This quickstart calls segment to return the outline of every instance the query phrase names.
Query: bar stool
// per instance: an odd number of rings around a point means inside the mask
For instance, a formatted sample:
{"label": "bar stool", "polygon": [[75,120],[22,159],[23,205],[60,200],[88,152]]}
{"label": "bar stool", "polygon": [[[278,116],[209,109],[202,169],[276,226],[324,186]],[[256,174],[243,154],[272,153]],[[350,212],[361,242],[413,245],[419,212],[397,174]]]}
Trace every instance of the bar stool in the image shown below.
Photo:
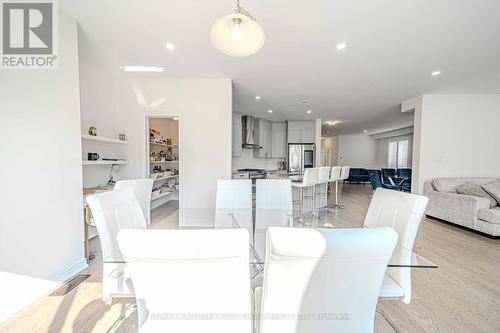
{"label": "bar stool", "polygon": [[[343,166],[341,172],[339,181],[344,181],[349,178],[350,168],[350,166]],[[344,205],[340,204],[337,202],[336,202],[335,206],[341,209],[344,209]]]}
{"label": "bar stool", "polygon": [[335,201],[333,205],[332,204],[332,208],[337,208],[338,206],[338,182],[340,179],[342,167],[340,166],[334,166],[331,171],[329,180],[328,181],[331,185],[331,183],[335,183]]}
{"label": "bar stool", "polygon": [[[318,177],[318,181],[316,189],[317,190],[315,195],[317,201],[319,196],[320,204],[321,204],[320,208],[325,208],[328,204],[327,196],[328,188],[328,184],[330,176],[331,170],[332,169],[330,166],[320,167],[319,170]],[[324,199],[322,198],[326,198],[326,200]]]}
{"label": "bar stool", "polygon": [[[312,210],[314,214],[315,202],[315,187],[318,182],[319,168],[307,168],[304,173],[303,178],[301,182],[292,182],[292,187],[296,188],[300,190],[299,200],[298,201],[301,213],[301,217],[302,217],[304,198],[312,198]],[[312,188],[312,195],[304,196],[304,188]],[[296,199],[293,203],[297,203]]]}

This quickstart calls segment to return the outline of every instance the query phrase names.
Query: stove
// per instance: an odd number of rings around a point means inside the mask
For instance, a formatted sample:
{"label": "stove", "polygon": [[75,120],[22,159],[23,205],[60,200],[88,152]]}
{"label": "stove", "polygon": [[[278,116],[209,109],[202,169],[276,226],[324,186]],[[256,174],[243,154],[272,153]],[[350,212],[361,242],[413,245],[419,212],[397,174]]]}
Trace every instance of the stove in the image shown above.
{"label": "stove", "polygon": [[262,169],[254,169],[250,168],[247,168],[243,169],[237,169],[238,172],[247,172],[259,174],[266,173],[266,170]]}
{"label": "stove", "polygon": [[236,171],[241,172],[248,172],[249,176],[249,179],[253,180],[252,181],[252,196],[255,201],[256,185],[256,180],[259,179],[265,179],[266,177],[266,170],[262,169],[255,169],[247,168],[245,169],[239,169]]}

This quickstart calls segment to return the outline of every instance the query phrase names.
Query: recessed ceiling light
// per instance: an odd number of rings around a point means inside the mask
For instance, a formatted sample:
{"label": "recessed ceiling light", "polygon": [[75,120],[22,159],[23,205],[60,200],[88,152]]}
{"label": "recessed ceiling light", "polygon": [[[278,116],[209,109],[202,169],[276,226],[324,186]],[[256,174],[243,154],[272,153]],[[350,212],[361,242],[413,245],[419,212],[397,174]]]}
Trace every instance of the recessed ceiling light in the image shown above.
{"label": "recessed ceiling light", "polygon": [[173,117],[173,120],[178,121],[180,119],[177,117]]}
{"label": "recessed ceiling light", "polygon": [[342,43],[337,44],[336,49],[339,51],[341,51],[345,49],[347,45],[345,42],[340,42]]}
{"label": "recessed ceiling light", "polygon": [[434,71],[430,74],[433,76],[439,76],[441,74],[441,70],[437,70],[435,71]]}
{"label": "recessed ceiling light", "polygon": [[165,48],[166,46],[167,50],[171,51],[175,50],[175,45],[171,43],[166,43]]}
{"label": "recessed ceiling light", "polygon": [[310,110],[305,111],[308,113],[306,114],[311,114],[313,112]]}
{"label": "recessed ceiling light", "polygon": [[256,100],[260,100],[262,98],[260,96],[256,96],[255,98]]}
{"label": "recessed ceiling light", "polygon": [[119,67],[121,68],[125,71],[130,72],[162,72],[164,71],[164,67],[144,66],[123,66]]}
{"label": "recessed ceiling light", "polygon": [[363,130],[363,133],[367,133],[369,131],[367,130]]}
{"label": "recessed ceiling light", "polygon": [[270,109],[269,111],[268,109],[268,113],[273,113],[273,110]]}

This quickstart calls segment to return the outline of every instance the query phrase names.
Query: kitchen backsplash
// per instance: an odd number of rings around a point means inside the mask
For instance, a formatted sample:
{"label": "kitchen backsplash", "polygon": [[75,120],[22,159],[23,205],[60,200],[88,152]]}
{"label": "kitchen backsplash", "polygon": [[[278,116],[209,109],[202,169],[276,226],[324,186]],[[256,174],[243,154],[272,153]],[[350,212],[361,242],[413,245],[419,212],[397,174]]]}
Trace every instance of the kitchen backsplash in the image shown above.
{"label": "kitchen backsplash", "polygon": [[241,157],[232,157],[232,170],[247,168],[251,168],[271,170],[278,170],[278,161],[283,161],[286,159],[274,158],[254,158],[252,149],[243,149]]}

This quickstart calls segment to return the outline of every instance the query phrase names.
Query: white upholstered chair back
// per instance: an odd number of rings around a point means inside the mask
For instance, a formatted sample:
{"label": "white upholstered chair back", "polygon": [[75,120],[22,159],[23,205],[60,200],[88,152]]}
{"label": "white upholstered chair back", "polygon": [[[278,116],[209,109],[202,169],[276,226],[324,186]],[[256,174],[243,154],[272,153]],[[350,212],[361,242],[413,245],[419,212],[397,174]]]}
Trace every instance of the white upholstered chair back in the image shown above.
{"label": "white upholstered chair back", "polygon": [[340,180],[345,180],[349,178],[350,168],[352,167],[348,166],[343,166],[341,170]]}
{"label": "white upholstered chair back", "polygon": [[114,187],[115,190],[130,187],[134,190],[136,197],[140,204],[146,219],[148,225],[150,224],[151,208],[150,210],[151,202],[151,197],[154,180],[150,179],[132,179],[130,180],[125,180],[117,181]]}
{"label": "white upholstered chair back", "polygon": [[[292,214],[292,192],[291,181],[288,179],[256,179],[256,224],[268,226],[271,225],[279,225],[275,223],[276,219],[269,217],[268,213],[273,211],[278,213],[283,217],[282,222],[284,223],[288,221],[288,214]],[[283,225],[279,222],[280,225]]]}
{"label": "white upholstered chair back", "polygon": [[319,168],[306,168],[303,177],[302,185],[305,187],[309,186],[313,186],[317,184],[318,183],[319,175]]}
{"label": "white upholstered chair back", "polygon": [[[373,195],[364,223],[364,227],[380,227],[384,226],[393,228],[398,234],[398,245],[411,251],[423,216],[428,202],[428,198],[423,196],[380,188],[378,188]],[[398,285],[404,289],[404,302],[409,303],[411,298],[411,269],[399,268],[394,269],[388,268],[387,273]],[[406,258],[403,260],[408,260],[411,258]],[[406,255],[410,255],[409,251]]]}
{"label": "white upholstered chair back", "polygon": [[340,179],[342,167],[340,166],[334,166],[331,171],[329,181],[332,182],[339,181]]}
{"label": "white upholstered chair back", "polygon": [[[256,290],[257,295],[261,294],[261,301],[256,297],[256,307],[260,309],[261,319],[258,323],[261,333],[277,333],[346,332],[373,332],[375,312],[381,285],[387,265],[397,241],[397,233],[389,228],[363,229],[335,229],[277,228],[268,228],[266,262],[262,291]],[[271,314],[290,314],[292,318],[275,320],[265,317]],[[330,320],[319,320],[313,316],[323,314],[344,316]],[[299,320],[293,317],[297,315],[308,315],[312,317]]]}
{"label": "white upholstered chair back", "polygon": [[251,229],[253,224],[252,215],[252,181],[249,179],[230,179],[228,180],[218,180],[217,184],[216,205],[216,224],[219,226],[235,227],[235,222],[230,216],[230,214],[234,214],[234,218],[241,227],[245,227]]}
{"label": "white upholstered chair back", "polygon": [[324,166],[319,168],[318,179],[318,183],[322,184],[326,184],[329,180],[331,169],[332,168],[328,166]]}
{"label": "white upholstered chair back", "polygon": [[256,179],[256,213],[254,239],[255,248],[260,257],[263,258],[265,251],[265,242],[267,227],[272,226],[293,226],[293,215],[292,190],[291,181],[288,179]]}
{"label": "white upholstered chair back", "polygon": [[98,232],[101,245],[103,258],[121,258],[120,252],[116,238],[120,231],[126,229],[144,229],[148,227],[141,207],[132,188],[124,188],[88,196],[86,200],[92,212],[95,224]]}
{"label": "white upholstered chair back", "polygon": [[[118,236],[118,241],[131,275],[137,301],[140,321],[139,332],[165,332],[250,333],[252,328],[251,313],[251,290],[250,286],[248,232],[244,229],[222,229],[218,230],[124,230]],[[216,316],[233,314],[245,316],[241,318],[217,318]]]}

